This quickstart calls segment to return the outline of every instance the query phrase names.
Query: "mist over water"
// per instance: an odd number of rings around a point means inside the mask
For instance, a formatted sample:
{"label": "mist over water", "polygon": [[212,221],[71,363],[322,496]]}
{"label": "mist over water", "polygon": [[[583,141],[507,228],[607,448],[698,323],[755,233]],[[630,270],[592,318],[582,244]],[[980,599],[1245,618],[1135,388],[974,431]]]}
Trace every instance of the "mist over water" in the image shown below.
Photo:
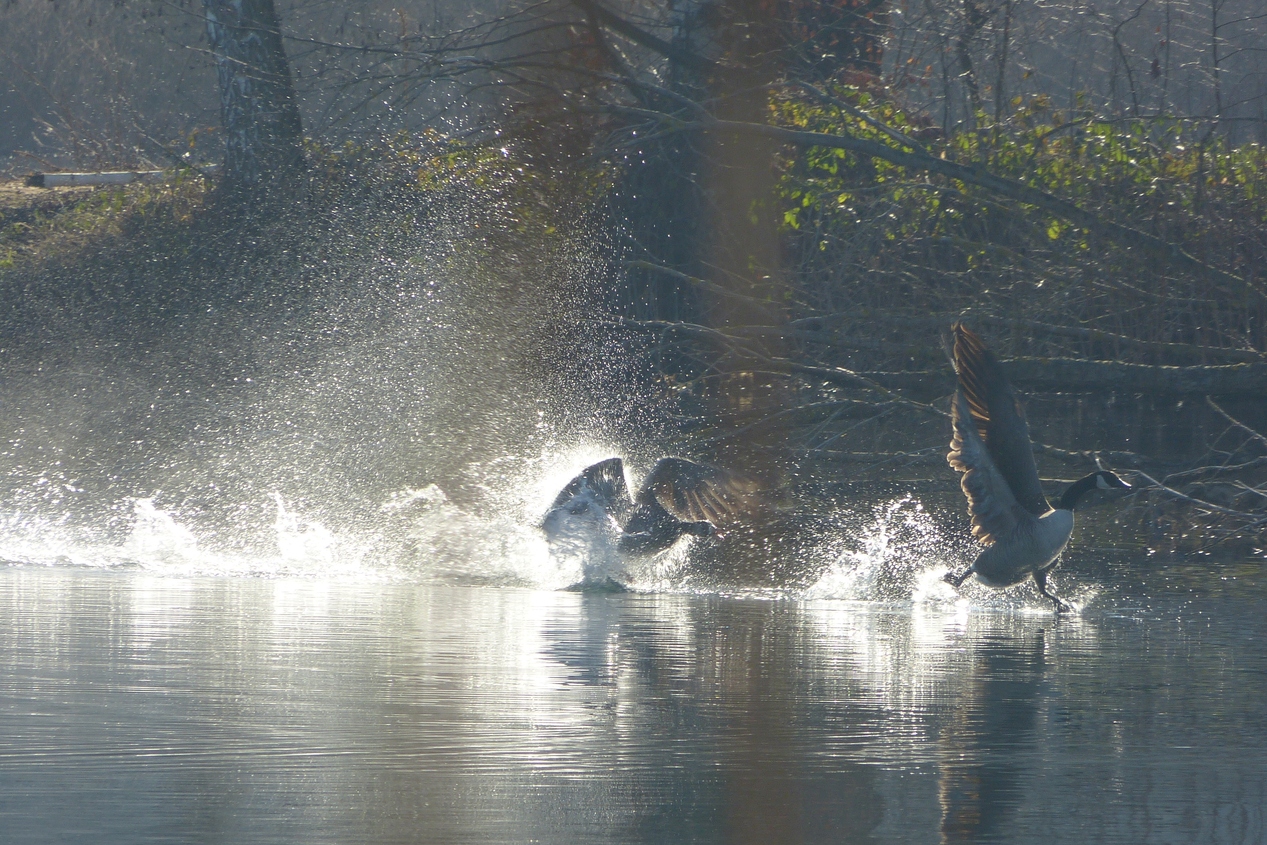
{"label": "mist over water", "polygon": [[[44,287],[12,291],[14,308],[1,324],[5,368],[0,393],[0,559],[10,563],[139,569],[162,574],[325,578],[567,588],[582,579],[587,557],[549,549],[538,525],[558,491],[583,467],[614,454],[624,458],[634,485],[663,454],[673,423],[659,416],[630,355],[598,327],[597,292],[617,254],[602,226],[582,221],[566,236],[509,236],[503,208],[486,196],[441,196],[425,211],[362,199],[256,225],[246,244],[209,242],[194,257],[151,255],[142,248],[85,258],[42,276]],[[783,510],[777,543],[760,532],[720,540],[688,538],[657,558],[619,560],[620,582],[637,591],[738,593],[840,600],[1046,608],[1032,591],[949,590],[939,576],[967,565],[975,551],[964,529],[946,530],[911,491],[879,501],[795,501]],[[1083,605],[1092,592],[1068,596]]]}
{"label": "mist over water", "polygon": [[[563,384],[551,358],[565,354],[565,331],[603,271],[599,253],[580,236],[522,253],[480,233],[497,209],[472,213],[482,198],[447,197],[422,221],[396,221],[391,208],[337,207],[323,220],[281,221],[258,238],[278,237],[279,245],[262,251],[257,242],[236,259],[233,244],[212,244],[206,262],[166,260],[184,275],[111,256],[72,267],[49,288],[18,292],[0,340],[6,367],[0,389],[0,505],[5,559],[17,562],[135,565],[193,572],[410,576],[433,559],[486,556],[491,580],[501,580],[509,558],[536,559],[542,551],[531,525],[582,454],[607,453],[598,443],[627,417],[628,395],[604,409],[578,400],[585,390]],[[510,580],[552,582],[529,562]]]}

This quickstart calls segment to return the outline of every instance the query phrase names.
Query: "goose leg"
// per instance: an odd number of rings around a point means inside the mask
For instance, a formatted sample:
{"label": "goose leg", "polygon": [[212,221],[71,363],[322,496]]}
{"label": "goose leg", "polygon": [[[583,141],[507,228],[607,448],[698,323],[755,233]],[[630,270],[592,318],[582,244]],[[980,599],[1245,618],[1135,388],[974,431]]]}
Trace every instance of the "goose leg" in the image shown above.
{"label": "goose leg", "polygon": [[1052,601],[1057,614],[1064,612],[1072,611],[1072,607],[1049,591],[1047,587],[1047,574],[1049,570],[1039,570],[1032,573],[1040,594]]}
{"label": "goose leg", "polygon": [[972,572],[971,566],[958,575],[956,575],[952,572],[948,572],[943,578],[944,581],[950,584],[955,588],[959,588],[963,582]]}

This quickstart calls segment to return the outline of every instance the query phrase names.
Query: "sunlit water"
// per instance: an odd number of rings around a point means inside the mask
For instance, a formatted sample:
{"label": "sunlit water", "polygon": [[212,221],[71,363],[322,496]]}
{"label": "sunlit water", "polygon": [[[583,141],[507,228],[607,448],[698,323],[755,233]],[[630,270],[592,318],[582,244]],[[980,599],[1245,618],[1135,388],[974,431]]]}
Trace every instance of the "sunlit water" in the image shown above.
{"label": "sunlit water", "polygon": [[[949,590],[939,575],[964,562],[965,547],[940,535],[916,500],[889,501],[822,535],[804,553],[818,567],[805,583],[781,588],[705,590],[685,564],[690,549],[635,566],[628,593],[568,591],[581,566],[552,557],[524,507],[492,515],[467,512],[434,487],[401,491],[384,503],[381,529],[373,538],[314,522],[280,496],[270,497],[271,542],[237,551],[148,499],[133,500],[130,531],[113,545],[16,513],[0,533],[0,683],[0,841],[20,843],[290,843],[1063,842],[1162,843],[1267,841],[1267,607],[1254,583],[1193,592],[1188,582],[1069,573],[1058,582],[1079,612],[1057,620],[1032,591]],[[1141,558],[1119,568],[1138,573],[1155,565]]]}

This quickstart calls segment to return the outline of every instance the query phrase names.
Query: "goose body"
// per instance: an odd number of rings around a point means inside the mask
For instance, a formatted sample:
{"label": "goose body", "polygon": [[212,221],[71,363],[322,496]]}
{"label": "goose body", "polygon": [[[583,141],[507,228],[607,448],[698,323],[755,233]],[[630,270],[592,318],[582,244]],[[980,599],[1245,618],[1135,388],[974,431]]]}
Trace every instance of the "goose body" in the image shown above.
{"label": "goose body", "polygon": [[570,481],[558,495],[544,516],[541,525],[553,556],[579,561],[582,572],[580,586],[607,588],[619,587],[628,578],[616,550],[622,530],[621,521],[630,504],[621,459],[611,459],[590,466]]}
{"label": "goose body", "polygon": [[634,498],[629,495],[622,458],[604,460],[586,468],[562,489],[542,519],[542,529],[555,552],[572,553],[582,556],[585,584],[619,581],[624,572],[620,559],[626,556],[652,556],[672,547],[682,536],[717,536],[720,524],[743,509],[754,492],[752,484],[725,470],[674,457],[659,459]]}
{"label": "goose body", "polygon": [[947,459],[951,467],[962,473],[961,486],[969,504],[974,536],[986,546],[969,568],[959,575],[948,575],[946,580],[957,587],[971,574],[990,587],[1009,587],[1033,577],[1041,594],[1052,601],[1058,613],[1067,606],[1047,589],[1047,575],[1055,568],[1074,528],[1074,509],[1084,494],[1091,490],[1130,487],[1111,471],[1097,471],[1069,485],[1055,508],[1049,504],[1041,488],[1028,429],[1020,404],[1000,365],[981,338],[961,324],[955,324],[954,361],[959,383],[952,409],[953,434]]}
{"label": "goose body", "polygon": [[1008,538],[1008,542],[999,542],[987,547],[978,555],[971,568],[977,579],[987,586],[1001,588],[1019,584],[1034,573],[1050,569],[1063,551],[1071,535],[1073,527],[1073,515],[1070,510],[1053,509],[1038,519],[1019,521],[1015,530]]}

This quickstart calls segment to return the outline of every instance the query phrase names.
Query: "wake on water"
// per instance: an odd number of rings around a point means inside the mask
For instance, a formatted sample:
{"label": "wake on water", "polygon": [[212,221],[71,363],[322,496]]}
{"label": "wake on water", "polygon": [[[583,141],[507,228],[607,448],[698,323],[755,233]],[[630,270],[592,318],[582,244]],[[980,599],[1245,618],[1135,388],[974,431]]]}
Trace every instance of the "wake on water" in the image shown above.
{"label": "wake on water", "polygon": [[[492,515],[457,505],[435,484],[397,491],[381,504],[380,519],[370,526],[329,525],[307,518],[278,492],[271,493],[272,535],[244,548],[228,548],[218,537],[198,530],[196,517],[163,510],[152,497],[131,499],[131,526],[123,542],[111,544],[69,527],[66,520],[11,513],[0,519],[0,559],[11,564],[135,569],[168,576],[286,577],[507,586],[552,590],[612,586],[643,592],[700,592],[699,580],[688,573],[693,544],[716,541],[687,537],[661,555],[645,558],[620,556],[602,536],[548,543],[539,523],[557,483],[591,460],[592,451],[548,462],[551,470],[512,486],[520,495],[507,491]],[[948,538],[915,497],[907,496],[878,504],[864,513],[838,513],[837,528],[814,537],[801,551],[810,580],[774,589],[773,594],[789,598],[897,604],[990,607],[1016,610],[1043,607],[1024,591],[996,591],[967,582],[958,592],[941,580],[945,572],[965,566],[974,549],[960,538]],[[772,595],[770,587],[730,583],[721,588],[726,594]],[[1071,597],[1080,606],[1091,597],[1085,593]]]}

